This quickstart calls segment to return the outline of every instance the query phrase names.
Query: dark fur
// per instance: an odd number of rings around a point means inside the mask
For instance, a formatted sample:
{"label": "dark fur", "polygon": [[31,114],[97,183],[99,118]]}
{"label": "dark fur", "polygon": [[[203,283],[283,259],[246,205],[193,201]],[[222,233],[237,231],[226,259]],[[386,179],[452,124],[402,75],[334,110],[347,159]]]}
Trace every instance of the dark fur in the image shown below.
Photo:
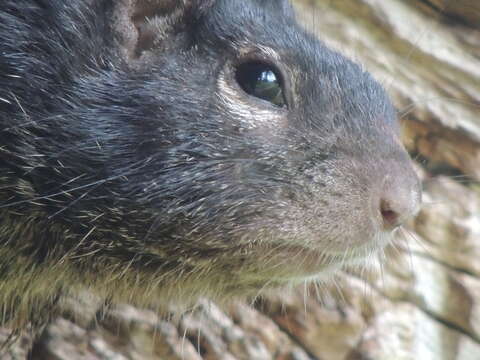
{"label": "dark fur", "polygon": [[[418,184],[405,152],[399,143],[395,112],[383,89],[362,68],[327,48],[297,25],[291,7],[284,1],[237,0],[160,2],[143,7],[126,1],[3,0],[0,13],[0,242],[2,249],[0,289],[4,289],[2,304],[10,315],[14,301],[25,301],[24,315],[11,315],[17,322],[29,321],[42,304],[75,287],[102,288],[109,284],[108,295],[125,299],[132,293],[137,302],[188,296],[240,293],[283,282],[271,274],[288,277],[278,261],[269,268],[268,251],[301,243],[338,253],[374,235],[365,224],[365,201],[386,176],[418,193]],[[281,60],[267,59],[287,72],[289,110],[280,110],[238,91],[238,99],[252,105],[252,121],[256,121],[257,108],[266,109],[279,117],[251,128],[233,116],[220,97],[219,78],[222,74],[232,83],[231,70],[245,53],[258,52],[258,48],[273,48]]]}

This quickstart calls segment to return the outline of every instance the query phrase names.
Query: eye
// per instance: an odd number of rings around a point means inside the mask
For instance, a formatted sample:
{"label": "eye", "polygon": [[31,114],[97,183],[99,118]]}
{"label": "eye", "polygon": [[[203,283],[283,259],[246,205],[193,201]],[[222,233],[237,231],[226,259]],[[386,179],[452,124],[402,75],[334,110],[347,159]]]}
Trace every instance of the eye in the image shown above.
{"label": "eye", "polygon": [[286,105],[282,83],[277,71],[270,65],[259,62],[248,62],[238,66],[236,70],[236,80],[242,89],[248,94],[270,102],[280,107],[285,107]]}

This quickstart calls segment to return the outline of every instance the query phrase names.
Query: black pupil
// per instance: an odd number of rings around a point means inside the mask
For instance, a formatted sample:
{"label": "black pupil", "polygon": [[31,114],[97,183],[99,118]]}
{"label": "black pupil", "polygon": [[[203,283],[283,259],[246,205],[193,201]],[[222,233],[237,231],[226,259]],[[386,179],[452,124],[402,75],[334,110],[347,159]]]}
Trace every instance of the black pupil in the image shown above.
{"label": "black pupil", "polygon": [[276,74],[275,70],[269,65],[260,63],[246,63],[239,66],[236,73],[236,80],[245,92],[251,95],[270,102],[280,107],[284,107],[285,103],[281,84],[279,78]]}

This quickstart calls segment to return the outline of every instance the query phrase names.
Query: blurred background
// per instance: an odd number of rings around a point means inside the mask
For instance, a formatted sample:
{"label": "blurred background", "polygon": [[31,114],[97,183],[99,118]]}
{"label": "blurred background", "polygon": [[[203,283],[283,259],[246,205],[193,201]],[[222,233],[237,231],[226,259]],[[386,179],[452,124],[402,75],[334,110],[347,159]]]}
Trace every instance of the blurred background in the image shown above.
{"label": "blurred background", "polygon": [[[155,311],[137,309],[125,304],[104,311],[87,293],[83,298],[67,301],[64,317],[54,320],[34,345],[32,359],[79,360],[161,359],[166,360],[232,360],[237,359],[274,360],[398,360],[480,360],[480,0],[297,0],[293,3],[304,26],[332,47],[361,63],[384,85],[396,104],[402,124],[404,142],[414,159],[424,187],[424,206],[418,217],[399,233],[394,245],[387,250],[381,265],[371,271],[345,271],[330,284],[320,288],[305,286],[264,295],[254,300],[219,306],[206,301],[186,314],[160,318]],[[22,336],[4,359],[25,359],[29,336]],[[6,338],[9,330],[0,328],[0,337]]]}

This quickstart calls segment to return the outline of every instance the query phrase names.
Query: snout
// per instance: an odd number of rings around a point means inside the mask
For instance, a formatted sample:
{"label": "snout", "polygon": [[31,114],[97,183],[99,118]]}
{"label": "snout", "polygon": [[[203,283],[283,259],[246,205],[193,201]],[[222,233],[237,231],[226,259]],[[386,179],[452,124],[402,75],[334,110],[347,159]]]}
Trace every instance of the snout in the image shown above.
{"label": "snout", "polygon": [[403,225],[407,220],[416,215],[419,210],[421,202],[421,187],[417,176],[409,165],[409,168],[401,167],[399,169],[387,170],[381,185],[378,189],[370,189],[374,194],[372,201],[372,216],[375,217],[380,229],[386,231],[391,231]]}

